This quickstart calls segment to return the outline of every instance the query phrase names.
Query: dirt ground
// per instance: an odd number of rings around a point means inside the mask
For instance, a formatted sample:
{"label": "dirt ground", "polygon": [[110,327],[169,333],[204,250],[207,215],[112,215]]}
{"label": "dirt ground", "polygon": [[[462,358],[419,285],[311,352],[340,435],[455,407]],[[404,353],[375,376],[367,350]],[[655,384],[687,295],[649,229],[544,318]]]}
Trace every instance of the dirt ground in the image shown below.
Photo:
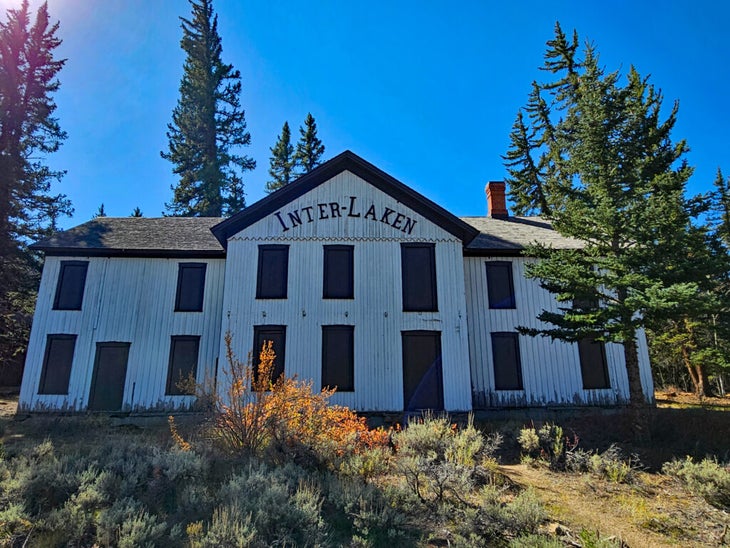
{"label": "dirt ground", "polygon": [[670,389],[664,390],[656,390],[655,397],[658,406],[689,406],[712,407],[726,407],[730,410],[730,393],[723,397],[705,397],[701,399],[694,393]]}
{"label": "dirt ground", "polygon": [[607,482],[590,475],[554,472],[541,468],[535,468],[520,464],[500,467],[513,482],[526,487],[532,487],[545,505],[550,517],[550,523],[545,526],[546,531],[563,538],[568,545],[577,538],[581,530],[598,532],[601,538],[612,537],[623,542],[624,546],[644,548],[721,546],[730,544],[730,515],[710,505],[702,499],[689,493],[671,478],[660,474],[639,473],[634,484],[620,484]]}

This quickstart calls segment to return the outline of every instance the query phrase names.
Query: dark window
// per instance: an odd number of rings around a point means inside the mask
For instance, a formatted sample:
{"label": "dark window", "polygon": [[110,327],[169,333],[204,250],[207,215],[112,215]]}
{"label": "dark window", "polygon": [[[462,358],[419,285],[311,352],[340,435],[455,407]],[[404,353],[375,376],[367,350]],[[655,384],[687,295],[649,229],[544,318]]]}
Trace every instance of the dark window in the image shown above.
{"label": "dark window", "polygon": [[328,299],[350,299],[354,298],[354,264],[353,255],[354,247],[345,245],[326,245],[324,248],[324,266],[323,289],[323,298]]}
{"label": "dark window", "polygon": [[53,308],[57,310],[81,310],[86,278],[88,266],[88,262],[84,261],[62,261],[57,285]]}
{"label": "dark window", "polygon": [[488,290],[489,309],[513,309],[516,307],[513,281],[512,266],[511,262],[495,261],[486,263],[486,270]]}
{"label": "dark window", "polygon": [[188,386],[190,380],[194,381],[197,376],[197,370],[200,336],[172,336],[169,363],[166,393],[168,395],[190,395],[194,393],[194,386]]}
{"label": "dark window", "polygon": [[275,354],[275,358],[271,378],[272,382],[276,381],[284,373],[286,338],[286,326],[280,325],[263,325],[259,326],[254,326],[254,338],[252,354],[252,360],[254,383],[258,378],[258,369],[260,362],[260,353],[265,341],[272,341],[272,348]]}
{"label": "dark window", "polygon": [[591,338],[586,338],[578,341],[581,371],[584,389],[599,389],[610,388],[605,347],[604,343]]}
{"label": "dark window", "polygon": [[69,381],[75,346],[77,336],[68,334],[53,334],[47,336],[44,360],[40,379],[39,394],[68,394]]}
{"label": "dark window", "polygon": [[495,390],[519,390],[523,389],[518,334],[510,332],[497,332],[491,334],[495,381]]}
{"label": "dark window", "polygon": [[256,298],[263,299],[283,299],[287,298],[288,267],[288,259],[289,245],[261,245],[259,247]]}
{"label": "dark window", "polygon": [[435,244],[401,244],[403,307],[403,311],[438,311],[435,258]]}
{"label": "dark window", "polygon": [[206,263],[181,263],[179,265],[175,306],[175,311],[202,311],[203,307],[204,288],[205,284]]}
{"label": "dark window", "polygon": [[339,391],[354,391],[354,326],[336,325],[332,326],[322,326],[322,387],[330,387],[335,388]]}

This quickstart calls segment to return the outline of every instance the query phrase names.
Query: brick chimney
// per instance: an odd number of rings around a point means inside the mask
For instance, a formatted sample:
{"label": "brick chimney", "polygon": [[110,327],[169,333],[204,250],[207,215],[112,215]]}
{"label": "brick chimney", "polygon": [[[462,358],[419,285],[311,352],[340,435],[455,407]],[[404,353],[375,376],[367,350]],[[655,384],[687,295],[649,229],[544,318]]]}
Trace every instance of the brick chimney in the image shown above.
{"label": "brick chimney", "polygon": [[505,187],[505,183],[500,181],[489,181],[485,189],[486,193],[488,210],[486,215],[493,218],[504,219],[508,217],[508,211],[506,206]]}

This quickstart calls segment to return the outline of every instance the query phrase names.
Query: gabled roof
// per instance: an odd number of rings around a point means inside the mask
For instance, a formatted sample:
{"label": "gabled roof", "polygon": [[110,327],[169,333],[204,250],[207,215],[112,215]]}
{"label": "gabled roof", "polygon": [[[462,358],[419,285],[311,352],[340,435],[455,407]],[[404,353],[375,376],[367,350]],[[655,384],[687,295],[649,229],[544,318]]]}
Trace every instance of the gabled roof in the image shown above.
{"label": "gabled roof", "polygon": [[68,230],[59,232],[47,239],[35,243],[31,247],[45,252],[50,255],[92,255],[115,256],[160,257],[170,256],[181,257],[225,257],[225,251],[211,232],[211,228],[222,220],[218,217],[178,217],[144,218],[127,217],[121,218],[99,217]]}
{"label": "gabled roof", "polygon": [[464,221],[479,231],[479,235],[464,248],[465,255],[481,255],[486,254],[519,255],[527,246],[537,243],[556,249],[577,249],[583,247],[583,242],[564,236],[554,230],[550,222],[540,217],[511,217],[503,218],[481,217],[462,217]]}
{"label": "gabled roof", "polygon": [[227,239],[276,211],[344,171],[348,171],[356,175],[460,239],[466,245],[478,236],[479,231],[417,192],[348,150],[336,156],[290,184],[285,186],[213,227],[212,232],[221,244],[227,248]]}

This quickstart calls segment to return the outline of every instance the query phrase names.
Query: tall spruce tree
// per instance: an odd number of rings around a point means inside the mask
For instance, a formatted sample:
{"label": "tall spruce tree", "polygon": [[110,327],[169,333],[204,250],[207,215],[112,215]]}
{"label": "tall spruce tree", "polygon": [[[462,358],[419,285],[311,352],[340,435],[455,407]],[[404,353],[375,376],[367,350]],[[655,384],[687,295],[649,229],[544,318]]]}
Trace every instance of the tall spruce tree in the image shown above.
{"label": "tall spruce tree", "polygon": [[[527,266],[527,275],[555,294],[562,305],[558,311],[544,310],[538,317],[549,325],[541,329],[521,329],[525,333],[572,341],[588,337],[623,345],[630,403],[637,408],[645,403],[640,376],[637,335],[641,328],[683,314],[696,298],[704,274],[696,256],[704,256],[704,234],[692,225],[692,215],[698,212],[684,196],[685,185],[692,172],[684,160],[687,149],[684,141],[672,142],[670,135],[676,121],[677,105],[661,120],[662,95],[632,67],[622,83],[619,72],[605,73],[600,66],[597,53],[589,43],[583,48],[581,61],[576,34],[570,41],[556,24],[554,40],[549,41],[543,69],[555,78],[551,83],[534,84],[527,106],[528,119],[518,117],[516,136],[506,157],[512,180],[512,194],[524,207],[539,211],[551,220],[556,231],[580,241],[580,250],[558,250],[536,245],[527,252],[541,259]],[[541,187],[544,197],[533,191]]]}
{"label": "tall spruce tree", "polygon": [[240,72],[221,60],[222,47],[211,0],[189,0],[193,11],[191,20],[180,17],[183,34],[180,45],[187,55],[180,87],[180,97],[172,115],[172,123],[168,125],[169,152],[161,152],[161,156],[174,164],[173,173],[179,176],[179,182],[173,188],[173,200],[165,205],[169,214],[179,216],[219,216],[236,212],[245,206],[243,172],[255,169],[255,160],[239,152],[240,148],[250,145],[250,135],[246,128],[245,113],[240,104],[241,85]]}
{"label": "tall spruce tree", "polygon": [[317,136],[317,128],[315,119],[309,112],[304,122],[304,127],[300,126],[300,138],[296,146],[296,150],[294,157],[298,170],[298,175],[306,174],[310,172],[321,163],[321,158],[324,152],[325,148],[321,141]]}
{"label": "tall spruce tree", "polygon": [[33,20],[26,0],[19,8],[7,10],[5,22],[0,23],[0,364],[8,363],[25,349],[40,271],[40,259],[27,248],[29,243],[47,236],[54,230],[58,217],[72,214],[71,204],[65,195],[51,195],[51,182],[61,180],[63,172],[51,170],[45,163],[46,156],[56,151],[66,136],[54,115],[56,107],[52,96],[60,87],[57,75],[65,62],[54,58],[54,50],[62,43],[57,36],[58,23],[51,23],[46,3],[39,7]]}
{"label": "tall spruce tree", "polygon": [[289,126],[287,121],[285,121],[280,135],[278,136],[276,144],[271,149],[269,175],[273,178],[266,183],[266,191],[270,193],[290,183],[293,176],[293,172],[295,164],[294,157],[294,148],[291,143],[291,135]]}

